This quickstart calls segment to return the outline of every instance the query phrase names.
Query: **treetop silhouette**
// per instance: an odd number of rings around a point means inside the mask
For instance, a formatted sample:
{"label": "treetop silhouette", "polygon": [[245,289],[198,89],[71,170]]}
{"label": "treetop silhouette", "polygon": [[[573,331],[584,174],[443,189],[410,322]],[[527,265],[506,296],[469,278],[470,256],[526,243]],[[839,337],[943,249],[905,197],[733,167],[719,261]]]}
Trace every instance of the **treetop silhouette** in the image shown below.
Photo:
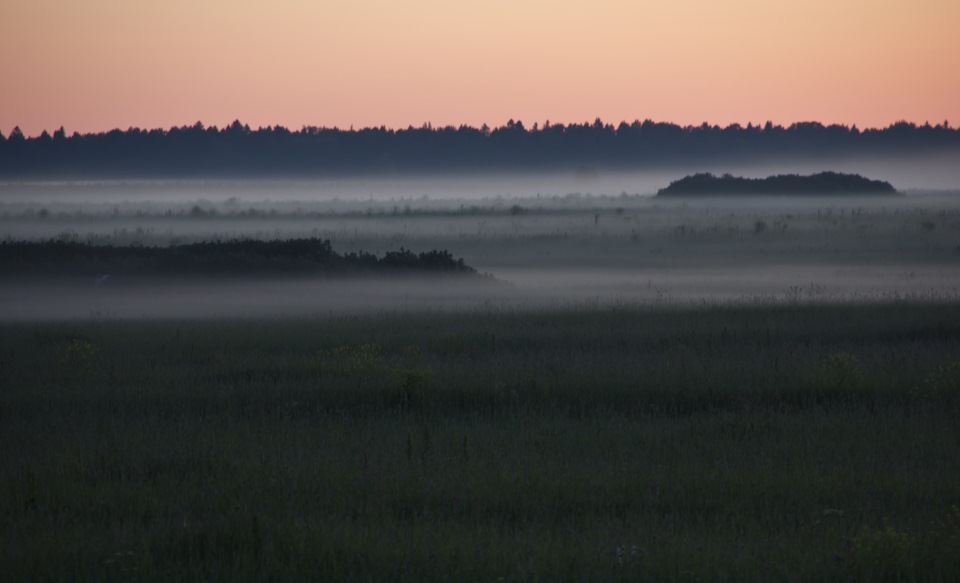
{"label": "treetop silhouette", "polygon": [[580,167],[627,170],[706,162],[826,161],[844,157],[907,156],[960,151],[960,130],[951,128],[947,122],[935,126],[901,121],[884,128],[861,130],[856,127],[804,122],[785,127],[768,122],[762,126],[749,124],[683,126],[649,120],[611,125],[599,119],[581,124],[535,124],[529,128],[515,119],[500,127],[434,126],[430,124],[402,129],[371,127],[356,130],[310,126],[294,131],[278,125],[253,129],[237,120],[222,129],[198,123],[165,129],[115,129],[107,132],[67,135],[63,128],[28,139],[17,126],[0,143],[0,177],[8,179],[251,177],[314,177],[363,174],[512,171],[571,171]]}
{"label": "treetop silhouette", "polygon": [[764,178],[750,178],[736,177],[729,174],[718,176],[708,173],[700,173],[684,177],[659,190],[656,196],[743,195],[892,195],[898,194],[895,188],[888,182],[869,179],[856,174],[847,174],[827,171],[805,176],[793,174],[777,175]]}

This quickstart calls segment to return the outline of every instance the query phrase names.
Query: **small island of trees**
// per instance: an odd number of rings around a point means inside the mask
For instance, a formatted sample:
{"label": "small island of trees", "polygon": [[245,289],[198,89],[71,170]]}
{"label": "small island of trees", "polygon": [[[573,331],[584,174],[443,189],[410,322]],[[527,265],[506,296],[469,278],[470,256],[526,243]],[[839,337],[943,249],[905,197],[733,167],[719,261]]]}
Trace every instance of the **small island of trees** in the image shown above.
{"label": "small island of trees", "polygon": [[848,174],[833,172],[822,172],[806,176],[792,174],[776,175],[765,178],[751,178],[737,177],[727,174],[719,176],[709,173],[700,173],[688,176],[674,182],[657,192],[657,196],[724,195],[892,195],[899,194],[890,183],[866,178],[857,174]]}

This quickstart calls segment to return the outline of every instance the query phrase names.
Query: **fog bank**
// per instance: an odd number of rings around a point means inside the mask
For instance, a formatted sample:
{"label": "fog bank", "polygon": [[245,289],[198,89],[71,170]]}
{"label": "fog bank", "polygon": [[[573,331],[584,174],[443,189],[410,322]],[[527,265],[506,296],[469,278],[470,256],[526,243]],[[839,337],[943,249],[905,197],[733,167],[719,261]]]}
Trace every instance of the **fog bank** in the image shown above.
{"label": "fog bank", "polygon": [[0,321],[77,319],[325,317],[360,313],[438,311],[472,311],[621,306],[720,305],[750,303],[882,302],[897,301],[960,301],[960,264],[952,267],[904,265],[870,266],[781,266],[773,264],[727,268],[645,269],[638,270],[568,269],[505,269],[498,273],[499,283],[449,279],[267,280],[201,280],[179,281],[157,279],[128,281],[119,276],[100,284],[88,280],[0,281]]}

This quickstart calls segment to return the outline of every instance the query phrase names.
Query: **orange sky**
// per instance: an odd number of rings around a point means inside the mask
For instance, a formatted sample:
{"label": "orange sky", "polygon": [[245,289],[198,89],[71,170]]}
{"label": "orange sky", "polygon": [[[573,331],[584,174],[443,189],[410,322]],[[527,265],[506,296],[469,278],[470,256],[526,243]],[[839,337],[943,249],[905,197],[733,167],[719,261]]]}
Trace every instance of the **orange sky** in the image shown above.
{"label": "orange sky", "polygon": [[662,0],[655,2],[616,0],[131,0],[0,0],[0,129],[6,136],[16,124],[29,136],[64,125],[69,132],[193,124],[224,125],[237,118],[251,125],[331,126],[500,124],[508,120],[570,122],[651,119],[682,124],[817,121],[875,127],[901,120],[960,125],[960,3],[956,0],[813,0],[777,2],[769,0]]}

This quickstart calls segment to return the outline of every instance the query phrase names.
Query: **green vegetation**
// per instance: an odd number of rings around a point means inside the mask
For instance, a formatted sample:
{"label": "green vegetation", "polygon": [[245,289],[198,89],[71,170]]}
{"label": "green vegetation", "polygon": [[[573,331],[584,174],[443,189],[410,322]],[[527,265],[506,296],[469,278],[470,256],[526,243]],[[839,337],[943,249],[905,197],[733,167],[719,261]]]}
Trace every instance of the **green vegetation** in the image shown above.
{"label": "green vegetation", "polygon": [[57,239],[39,242],[23,241],[0,241],[0,274],[93,275],[113,272],[128,275],[184,274],[205,275],[294,274],[312,274],[438,272],[458,274],[477,274],[475,270],[446,251],[432,251],[416,254],[401,247],[399,251],[388,252],[382,257],[363,252],[340,254],[334,251],[329,240],[310,238],[263,241],[250,239],[223,241],[208,241],[164,247],[132,245],[128,246],[98,245],[67,239]]}
{"label": "green vegetation", "polygon": [[164,321],[87,320],[47,324],[4,324],[0,330],[0,530],[0,572],[11,581],[332,580],[418,581],[755,580],[953,581],[960,570],[960,305],[882,305],[734,307],[385,314],[300,320]]}
{"label": "green vegetation", "polygon": [[856,174],[846,174],[834,172],[821,172],[807,176],[802,176],[793,174],[772,176],[765,178],[756,179],[736,177],[726,173],[719,177],[709,173],[699,173],[685,177],[658,191],[657,196],[692,195],[834,195],[852,194],[887,195],[897,194],[895,188],[888,182],[868,179]]}

